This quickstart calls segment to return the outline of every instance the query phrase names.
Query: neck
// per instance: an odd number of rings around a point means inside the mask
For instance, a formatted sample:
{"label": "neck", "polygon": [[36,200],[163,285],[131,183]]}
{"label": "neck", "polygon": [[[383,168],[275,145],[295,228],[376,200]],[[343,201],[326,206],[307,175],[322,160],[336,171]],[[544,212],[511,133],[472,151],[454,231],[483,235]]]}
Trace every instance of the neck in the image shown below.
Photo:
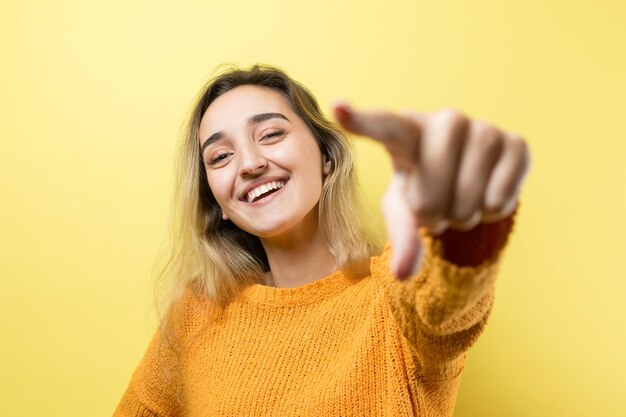
{"label": "neck", "polygon": [[269,262],[270,270],[266,277],[266,285],[282,288],[291,288],[301,286],[317,280],[333,273],[336,267],[334,257],[328,250],[322,240],[317,221],[308,227],[304,227],[296,233],[292,233],[288,236],[282,236],[274,238],[262,238],[261,240]]}

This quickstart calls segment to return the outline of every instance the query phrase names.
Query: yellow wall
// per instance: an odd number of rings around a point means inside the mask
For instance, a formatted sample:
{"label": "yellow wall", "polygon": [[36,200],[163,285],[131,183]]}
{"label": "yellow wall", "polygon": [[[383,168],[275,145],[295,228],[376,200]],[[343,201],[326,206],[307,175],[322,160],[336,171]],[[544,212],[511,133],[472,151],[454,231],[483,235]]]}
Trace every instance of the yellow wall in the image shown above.
{"label": "yellow wall", "polygon": [[[623,398],[626,370],[626,286],[625,247],[626,112],[626,4],[622,1],[338,1],[186,1],[168,2],[111,0],[107,2],[4,0],[0,5],[0,192],[0,393],[3,416],[110,416],[153,332],[151,265],[165,232],[175,137],[195,93],[214,67],[225,60],[247,65],[259,61],[280,65],[312,89],[326,109],[333,97],[344,97],[356,105],[431,110],[451,106],[527,136],[535,160],[522,197],[522,211],[499,277],[497,302],[488,329],[471,352],[455,416],[626,416]],[[374,208],[389,177],[389,164],[381,148],[359,138],[360,174]]]}

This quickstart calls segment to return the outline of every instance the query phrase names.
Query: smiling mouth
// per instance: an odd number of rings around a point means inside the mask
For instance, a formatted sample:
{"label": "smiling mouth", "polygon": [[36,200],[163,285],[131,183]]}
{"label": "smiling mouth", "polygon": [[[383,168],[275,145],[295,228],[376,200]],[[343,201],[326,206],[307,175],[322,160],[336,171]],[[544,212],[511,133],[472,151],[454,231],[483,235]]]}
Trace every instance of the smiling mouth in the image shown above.
{"label": "smiling mouth", "polygon": [[287,181],[283,180],[278,180],[276,181],[272,181],[255,188],[248,192],[245,197],[245,201],[249,203],[254,203],[267,197],[279,191],[286,185]]}

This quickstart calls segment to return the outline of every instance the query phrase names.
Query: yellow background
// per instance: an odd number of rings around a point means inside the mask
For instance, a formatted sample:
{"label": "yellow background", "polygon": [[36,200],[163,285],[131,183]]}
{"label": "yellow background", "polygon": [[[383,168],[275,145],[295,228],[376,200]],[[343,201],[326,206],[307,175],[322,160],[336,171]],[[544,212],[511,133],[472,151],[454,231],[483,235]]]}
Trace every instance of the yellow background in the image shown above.
{"label": "yellow background", "polygon": [[[112,414],[154,330],[151,267],[165,232],[171,187],[174,142],[193,97],[211,72],[221,62],[276,64],[310,87],[327,110],[333,97],[343,97],[360,107],[412,108],[428,111],[450,106],[527,136],[534,162],[522,195],[522,209],[499,276],[496,306],[487,329],[470,354],[454,416],[625,416],[626,340],[625,194],[626,160],[626,3],[622,1],[304,1],[111,1],[105,2],[4,0],[0,5],[0,187],[0,402],[3,416],[104,416]],[[381,147],[358,138],[359,172],[370,203],[376,209],[391,170]]]}

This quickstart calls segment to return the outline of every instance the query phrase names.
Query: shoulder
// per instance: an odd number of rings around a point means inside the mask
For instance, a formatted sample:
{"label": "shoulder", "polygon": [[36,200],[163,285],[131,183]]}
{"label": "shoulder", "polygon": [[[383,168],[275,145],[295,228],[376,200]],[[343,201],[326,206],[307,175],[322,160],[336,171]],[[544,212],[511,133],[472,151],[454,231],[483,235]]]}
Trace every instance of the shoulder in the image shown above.
{"label": "shoulder", "polygon": [[189,286],[178,294],[172,295],[170,305],[161,325],[168,333],[180,341],[189,340],[195,333],[204,328],[219,311],[219,307],[209,301],[207,297],[201,291]]}

